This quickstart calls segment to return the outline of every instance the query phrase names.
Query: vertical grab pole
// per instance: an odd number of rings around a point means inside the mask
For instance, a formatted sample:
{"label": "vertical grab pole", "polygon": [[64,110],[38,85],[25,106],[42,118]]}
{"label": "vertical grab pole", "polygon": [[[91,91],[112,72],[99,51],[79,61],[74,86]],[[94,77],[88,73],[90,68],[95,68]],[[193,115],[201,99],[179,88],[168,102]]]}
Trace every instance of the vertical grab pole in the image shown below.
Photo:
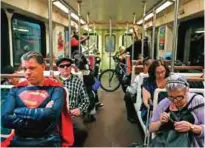
{"label": "vertical grab pole", "polygon": [[50,52],[49,56],[50,54],[49,59],[50,57],[49,61],[50,67],[49,66],[50,74],[52,77],[53,75],[53,43],[52,45],[53,38],[52,23],[52,0],[48,0],[48,6],[49,4],[48,9],[48,14],[49,28],[49,54]]}
{"label": "vertical grab pole", "polygon": [[156,12],[154,8],[153,10],[153,14],[154,14],[153,18],[153,22],[152,33],[152,41],[151,52],[151,56],[153,60],[154,58],[154,53],[155,39],[155,30],[156,16]]}
{"label": "vertical grab pole", "polygon": [[144,27],[145,23],[146,7],[146,3],[147,5],[146,1],[142,2],[144,3],[144,7],[143,16],[143,20],[142,29],[142,33],[141,46],[141,52],[143,59],[144,57],[144,44],[145,30],[145,25]]}
{"label": "vertical grab pole", "polygon": [[90,47],[89,42],[89,35],[90,37],[89,28],[89,13],[88,11],[87,18],[87,22],[88,34],[88,52],[89,50],[89,45]]}
{"label": "vertical grab pole", "polygon": [[126,33],[125,31],[126,42],[125,46],[127,49],[128,45],[128,38],[129,26],[127,22]]}
{"label": "vertical grab pole", "polygon": [[[109,29],[110,43],[113,43],[110,41],[112,41],[112,37],[111,39],[112,35],[112,24],[111,19],[110,17],[109,24]],[[110,50],[109,57],[109,69],[111,69],[111,52]],[[112,45],[113,44],[111,44],[111,45]]]}
{"label": "vertical grab pole", "polygon": [[80,43],[81,37],[81,22],[80,24],[81,16],[80,12],[81,6],[81,2],[83,1],[79,0],[77,1],[78,3],[78,18],[79,16],[78,24],[79,38],[79,52],[81,55],[81,41]]}
{"label": "vertical grab pole", "polygon": [[[135,22],[136,16],[135,12],[134,14],[133,12],[133,38],[132,51],[132,61],[134,60],[134,49],[135,37],[134,39],[135,35],[135,31],[134,28],[135,30],[134,26],[136,21]],[[131,62],[131,63],[132,63],[132,62]]]}
{"label": "vertical grab pole", "polygon": [[173,36],[172,51],[172,55],[171,68],[171,72],[174,72],[174,62],[176,59],[177,42],[178,36],[178,18],[177,18],[179,6],[179,0],[175,0],[174,15],[173,30],[174,28],[173,32]]}
{"label": "vertical grab pole", "polygon": [[71,13],[70,9],[68,13],[69,27],[69,49],[68,47],[69,58],[71,58]]}

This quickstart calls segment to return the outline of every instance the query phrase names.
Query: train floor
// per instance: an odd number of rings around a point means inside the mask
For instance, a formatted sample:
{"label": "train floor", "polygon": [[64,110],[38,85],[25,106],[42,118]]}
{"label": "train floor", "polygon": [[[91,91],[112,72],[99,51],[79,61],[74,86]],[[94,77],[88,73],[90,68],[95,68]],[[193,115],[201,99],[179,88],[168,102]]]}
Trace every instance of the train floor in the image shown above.
{"label": "train floor", "polygon": [[103,107],[98,109],[96,116],[97,120],[94,122],[86,124],[88,128],[89,134],[85,144],[86,147],[126,147],[133,143],[134,142],[138,143],[142,143],[143,141],[143,134],[140,124],[133,124],[128,121],[127,122],[126,110],[124,100],[124,94],[121,88],[114,92],[106,92],[100,89],[98,93],[100,101],[105,105]]}

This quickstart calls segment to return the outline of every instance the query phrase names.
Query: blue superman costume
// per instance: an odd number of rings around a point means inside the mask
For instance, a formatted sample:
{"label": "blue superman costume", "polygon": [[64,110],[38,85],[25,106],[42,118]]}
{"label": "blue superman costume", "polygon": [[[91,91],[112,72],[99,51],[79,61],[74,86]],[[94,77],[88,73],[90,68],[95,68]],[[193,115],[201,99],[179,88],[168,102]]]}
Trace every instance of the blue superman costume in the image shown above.
{"label": "blue superman costume", "polygon": [[[28,86],[28,81],[24,81],[18,84],[10,91],[4,104],[2,108],[2,127],[8,128],[15,129],[15,133],[11,134],[6,140],[1,143],[2,147],[11,145],[17,141],[23,137],[28,137],[31,139],[36,139],[44,137],[46,140],[50,138],[50,142],[56,143],[60,143],[61,146],[65,147],[72,146],[74,142],[73,131],[73,125],[72,120],[67,108],[66,93],[63,87],[61,87],[61,84],[49,79],[44,79],[44,86]],[[55,102],[51,108],[45,106],[51,101]],[[44,144],[48,147],[49,145]],[[37,142],[40,143],[40,141]]]}

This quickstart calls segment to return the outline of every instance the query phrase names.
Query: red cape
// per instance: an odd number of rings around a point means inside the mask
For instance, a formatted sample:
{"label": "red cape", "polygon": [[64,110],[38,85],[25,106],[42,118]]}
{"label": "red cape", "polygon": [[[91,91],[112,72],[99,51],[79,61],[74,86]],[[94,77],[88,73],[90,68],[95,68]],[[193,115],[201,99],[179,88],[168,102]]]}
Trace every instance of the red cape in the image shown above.
{"label": "red cape", "polygon": [[[62,113],[61,114],[61,121],[58,126],[58,128],[60,131],[61,138],[62,142],[61,146],[64,147],[68,147],[73,145],[74,141],[73,126],[72,119],[70,115],[67,107],[67,103],[66,98],[67,94],[65,94],[64,101],[65,101]],[[42,86],[53,86],[62,87],[62,85],[61,84],[50,79],[45,79],[44,81],[44,85]],[[1,142],[1,146],[4,147],[5,147],[9,146],[11,141],[15,135],[15,132],[12,132],[8,138]],[[17,87],[26,86],[28,85],[28,81],[24,81],[14,86]]]}

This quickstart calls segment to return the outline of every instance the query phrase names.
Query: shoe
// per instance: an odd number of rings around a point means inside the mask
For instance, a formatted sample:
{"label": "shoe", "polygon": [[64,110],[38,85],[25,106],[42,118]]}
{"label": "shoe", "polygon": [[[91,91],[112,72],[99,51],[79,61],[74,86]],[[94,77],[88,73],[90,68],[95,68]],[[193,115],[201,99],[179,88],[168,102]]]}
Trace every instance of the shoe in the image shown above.
{"label": "shoe", "polygon": [[136,119],[131,118],[127,118],[128,121],[132,123],[138,123],[138,120]]}
{"label": "shoe", "polygon": [[94,115],[86,115],[84,118],[84,123],[90,123],[96,121],[96,119]]}
{"label": "shoe", "polygon": [[105,104],[99,102],[97,103],[96,104],[97,109],[99,107],[103,107],[104,105]]}

